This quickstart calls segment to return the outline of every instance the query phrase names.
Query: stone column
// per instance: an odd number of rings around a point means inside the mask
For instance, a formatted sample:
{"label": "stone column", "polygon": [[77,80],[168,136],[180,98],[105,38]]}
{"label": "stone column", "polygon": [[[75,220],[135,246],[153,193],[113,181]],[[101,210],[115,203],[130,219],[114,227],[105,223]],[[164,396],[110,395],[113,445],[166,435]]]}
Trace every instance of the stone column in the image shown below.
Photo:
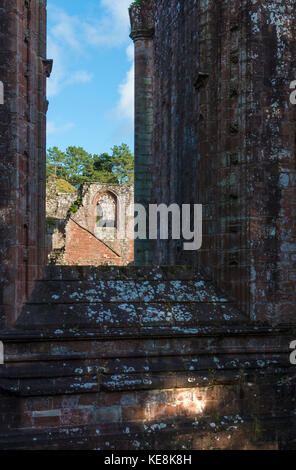
{"label": "stone column", "polygon": [[0,263],[0,330],[12,326],[17,318],[23,304],[30,295],[34,285],[34,281],[42,272],[45,261],[45,139],[46,126],[45,119],[47,105],[45,83],[51,67],[51,62],[46,61],[46,0],[0,0],[1,45],[0,58],[0,80],[4,85],[4,104],[0,106]]}
{"label": "stone column", "polygon": [[[153,77],[154,55],[153,39],[154,33],[154,0],[142,0],[142,2],[132,5],[130,9],[131,27],[131,36],[135,45],[135,204],[141,204],[145,207],[148,215],[149,205],[151,203],[152,181],[152,144],[153,122]],[[135,240],[135,265],[147,265],[152,264],[153,241],[148,240]],[[147,225],[147,237],[148,235],[148,223]]]}

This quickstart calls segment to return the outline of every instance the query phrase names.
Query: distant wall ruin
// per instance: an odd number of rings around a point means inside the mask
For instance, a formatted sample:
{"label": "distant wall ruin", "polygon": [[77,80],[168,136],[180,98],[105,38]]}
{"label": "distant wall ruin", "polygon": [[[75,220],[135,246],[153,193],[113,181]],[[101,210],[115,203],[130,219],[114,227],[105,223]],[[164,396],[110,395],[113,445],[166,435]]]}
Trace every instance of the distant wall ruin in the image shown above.
{"label": "distant wall ruin", "polygon": [[[95,183],[83,186],[76,194],[58,193],[54,188],[55,184],[53,180],[48,190],[47,201],[47,239],[50,264],[65,265],[90,265],[94,266],[107,265],[113,265],[124,266],[134,262],[133,222],[134,218],[133,209],[133,202],[134,192],[133,187],[125,185],[114,185]],[[123,234],[122,239],[119,237]]]}

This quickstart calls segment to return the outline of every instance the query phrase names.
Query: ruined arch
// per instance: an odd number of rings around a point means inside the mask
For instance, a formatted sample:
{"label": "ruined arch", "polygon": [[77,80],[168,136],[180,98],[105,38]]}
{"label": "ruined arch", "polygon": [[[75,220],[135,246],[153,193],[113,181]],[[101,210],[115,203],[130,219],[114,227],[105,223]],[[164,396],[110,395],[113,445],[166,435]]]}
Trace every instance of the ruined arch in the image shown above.
{"label": "ruined arch", "polygon": [[95,224],[94,229],[95,233],[99,236],[106,235],[108,232],[113,238],[118,227],[118,221],[119,203],[118,196],[110,189],[100,191],[95,198]]}

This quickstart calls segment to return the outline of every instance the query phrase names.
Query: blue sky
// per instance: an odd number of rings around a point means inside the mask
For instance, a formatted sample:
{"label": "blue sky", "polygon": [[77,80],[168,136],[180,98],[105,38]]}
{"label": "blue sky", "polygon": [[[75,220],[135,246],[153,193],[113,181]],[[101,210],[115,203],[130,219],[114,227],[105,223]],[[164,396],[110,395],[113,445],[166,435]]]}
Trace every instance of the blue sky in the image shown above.
{"label": "blue sky", "polygon": [[50,103],[47,118],[47,147],[57,146],[63,150],[70,145],[82,146],[91,153],[109,152],[111,147],[125,142],[133,149],[133,115],[134,111],[133,98],[134,69],[133,54],[133,45],[129,37],[130,28],[129,23],[128,8],[132,0],[62,0],[48,0],[48,57],[54,60],[53,72],[48,82],[47,92]]}

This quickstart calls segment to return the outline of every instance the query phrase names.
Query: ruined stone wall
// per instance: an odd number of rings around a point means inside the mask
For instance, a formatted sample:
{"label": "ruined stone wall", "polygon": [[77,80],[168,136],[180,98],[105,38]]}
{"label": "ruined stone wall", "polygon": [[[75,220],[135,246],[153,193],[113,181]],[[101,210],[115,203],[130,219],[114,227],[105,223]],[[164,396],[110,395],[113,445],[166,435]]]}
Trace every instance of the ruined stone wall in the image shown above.
{"label": "ruined stone wall", "polygon": [[65,229],[67,221],[67,217],[70,207],[74,204],[78,197],[77,192],[71,193],[62,193],[58,191],[56,176],[48,180],[46,187],[46,237],[47,255],[49,263],[62,264],[65,262],[64,258],[65,236]]}
{"label": "ruined stone wall", "polygon": [[250,10],[251,24],[251,36],[247,44],[247,57],[252,66],[247,68],[247,103],[248,107],[246,137],[246,151],[250,242],[249,240],[251,316],[255,319],[268,318],[273,324],[281,321],[291,323],[295,322],[296,309],[295,284],[296,256],[295,196],[296,184],[296,168],[295,164],[296,152],[295,126],[296,110],[289,101],[289,84],[296,76],[295,56],[296,52],[295,35],[295,27],[296,1],[286,0],[281,2],[271,1],[253,2]]}
{"label": "ruined stone wall", "polygon": [[239,0],[229,2],[210,0],[180,2],[176,0],[164,0],[155,4],[153,181],[152,202],[165,203],[199,203],[204,205],[203,247],[198,253],[182,252],[182,246],[175,241],[159,241],[155,249],[155,263],[197,263],[205,268],[208,274],[255,320],[267,319],[271,322],[291,322],[295,317],[295,225],[293,221],[295,206],[295,110],[289,102],[289,84],[295,77],[295,25],[292,19],[295,14],[296,1],[284,0],[275,2]]}
{"label": "ruined stone wall", "polygon": [[[114,185],[95,183],[82,187],[77,194],[48,193],[47,202],[47,226],[49,253],[50,262],[63,265],[91,265],[95,266],[104,265],[127,265],[134,261],[133,224],[134,220],[133,207],[134,192],[133,187],[122,185]],[[103,211],[102,217],[107,223],[114,222],[114,227],[99,227],[100,214],[98,210],[99,205]]]}
{"label": "ruined stone wall", "polygon": [[[199,43],[199,9],[195,1],[180,2],[172,0],[155,3],[154,67],[154,100],[153,171],[153,194],[155,202],[168,204],[199,203],[197,192],[199,175],[197,171],[198,159],[199,126],[198,117],[198,92],[194,87],[199,69],[198,49]],[[158,241],[155,251],[156,262],[162,264],[175,264],[181,261],[193,263],[192,252],[188,257],[182,250],[181,241]]]}
{"label": "ruined stone wall", "polygon": [[1,152],[0,185],[1,191],[0,204],[1,246],[0,244],[1,264],[0,323],[13,322],[17,316],[20,306],[30,293],[32,284],[45,260],[45,116],[47,108],[45,93],[45,81],[51,70],[51,63],[46,60],[46,0],[1,0],[0,5],[0,80],[4,83],[5,104],[0,106],[0,146]]}
{"label": "ruined stone wall", "polygon": [[78,196],[77,191],[69,193],[61,192],[58,190],[56,178],[51,178],[48,182],[46,186],[46,217],[54,219],[66,219],[69,210],[76,200]]}
{"label": "ruined stone wall", "polygon": [[[217,283],[234,293],[237,280],[243,292],[264,296],[259,281],[254,279],[256,291],[249,288],[251,261],[245,266],[233,264],[228,287],[221,281],[228,280],[226,268],[217,264],[210,251],[217,247],[217,260],[239,239],[238,253],[242,253],[246,239],[250,261],[256,233],[251,223],[254,219],[259,233],[268,226],[262,214],[251,213],[251,208],[262,208],[263,195],[274,201],[273,187],[280,196],[275,219],[278,233],[273,239],[286,241],[277,252],[280,294],[292,302],[283,277],[293,275],[292,230],[289,226],[294,202],[291,186],[293,175],[290,157],[284,152],[280,179],[282,191],[268,171],[266,183],[260,172],[266,169],[259,157],[276,154],[276,171],[280,169],[277,150],[294,149],[288,125],[285,141],[278,129],[294,116],[286,108],[274,106],[276,123],[262,117],[260,87],[269,82],[270,70],[265,74],[265,55],[260,55],[263,44],[267,55],[273,23],[269,24],[262,38],[253,41],[257,28],[254,21],[262,21],[271,6],[275,11],[268,17],[272,23],[281,11],[281,24],[287,25],[286,8],[293,2],[281,0],[277,2],[260,2],[263,14],[250,16],[249,7],[259,5],[255,0],[251,2],[180,2],[162,0],[156,3],[156,41],[160,50],[156,58],[155,91],[160,90],[155,96],[155,134],[164,118],[164,132],[159,134],[159,152],[152,167],[159,170],[147,177],[148,185],[144,202],[149,202],[154,177],[155,197],[187,202],[189,197],[205,204],[206,240],[202,261],[210,276],[190,266],[97,268],[74,266],[48,267],[38,280],[13,328],[0,330],[0,340],[4,342],[5,364],[0,367],[0,449],[96,449],[123,450],[146,449],[156,450],[229,449],[295,449],[295,373],[289,360],[291,340],[295,340],[295,327],[288,325],[253,324],[237,305],[237,300],[244,304],[238,294],[228,298],[217,287]],[[3,194],[15,196],[3,203],[2,216],[6,214],[1,240],[4,257],[3,279],[11,281],[7,273],[9,246],[18,241],[16,234],[23,229],[23,212],[15,213],[13,207],[24,207],[28,196],[35,199],[36,187],[30,179],[27,192],[15,185],[21,173],[16,153],[7,153],[8,172],[1,171]],[[250,110],[242,115],[240,106],[229,107],[227,88],[229,82],[228,67],[241,67],[227,38],[221,53],[222,38],[245,29],[249,54],[253,46],[259,47],[253,58],[257,69],[263,63],[264,76],[259,75],[258,101],[254,101],[255,73],[252,67],[238,89],[243,95],[250,89]],[[23,78],[20,66],[11,76],[10,99],[6,115],[0,114],[6,137],[0,145],[8,151],[19,142],[19,113],[14,114],[19,81]],[[102,187],[93,191],[84,191],[69,222],[81,227],[84,233],[95,225],[95,211],[90,214],[83,209],[84,202],[97,203]],[[243,230],[231,229],[234,239],[227,239],[218,229],[227,215],[239,223],[242,210],[245,215]],[[242,186],[240,198],[231,188],[232,197],[223,199],[225,188],[224,179],[234,174],[233,166],[237,168]],[[259,249],[254,260],[255,275],[262,273],[271,254],[268,237],[261,247],[261,265]],[[17,18],[23,2],[1,3],[5,7],[4,24]],[[197,172],[185,173],[187,150],[193,151],[198,143]],[[240,164],[239,142],[248,142],[248,156],[257,151],[253,169],[247,160]],[[182,259],[172,247],[159,246],[163,262]],[[4,41],[13,50],[19,29],[10,26],[5,30]],[[143,135],[146,150],[151,140],[149,119],[141,123],[138,138]],[[246,199],[245,188],[250,188],[251,175],[258,175],[260,200],[251,191]],[[289,37],[284,32],[279,46],[290,61]],[[148,100],[139,101],[148,112],[151,102],[151,81],[148,79]],[[273,132],[264,134],[261,142],[255,131],[271,124]],[[246,139],[240,140],[240,119],[246,119]],[[284,71],[276,67],[272,80],[273,87]],[[19,258],[10,260],[17,270],[25,252],[22,247]],[[157,114],[162,94],[167,92],[162,111]],[[145,40],[137,59],[145,61]],[[199,31],[203,33],[204,46],[195,42]],[[243,272],[247,273],[245,291],[239,278]],[[220,113],[230,113],[229,122],[220,120]],[[268,319],[268,302],[263,301],[264,317]],[[219,68],[224,70],[226,82],[222,85]],[[178,69],[177,80],[170,70],[171,65]],[[226,156],[230,158],[231,166],[221,164]],[[14,67],[17,55],[12,53],[10,65]],[[282,121],[277,121],[278,112],[286,113]],[[31,1],[35,14],[40,3]],[[230,96],[236,101],[237,92],[233,89]],[[193,87],[190,70],[195,72]],[[239,125],[233,124],[233,111]],[[197,46],[202,58],[196,59]],[[274,138],[273,147],[265,143]],[[42,135],[45,129],[43,121],[40,131]],[[146,184],[143,172],[141,183]],[[173,138],[174,144],[166,151]],[[280,267],[285,260],[285,271]]]}

